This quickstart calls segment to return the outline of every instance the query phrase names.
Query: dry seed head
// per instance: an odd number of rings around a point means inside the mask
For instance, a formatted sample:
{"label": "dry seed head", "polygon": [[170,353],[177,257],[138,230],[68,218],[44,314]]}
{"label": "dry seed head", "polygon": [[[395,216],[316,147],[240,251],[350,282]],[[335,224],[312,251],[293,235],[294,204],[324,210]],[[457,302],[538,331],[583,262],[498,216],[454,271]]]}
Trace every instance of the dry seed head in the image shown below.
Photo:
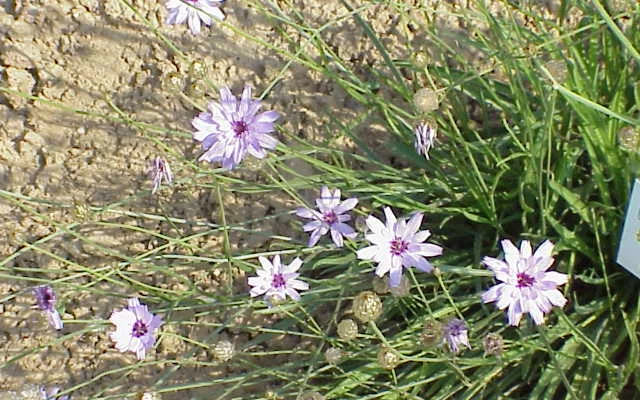
{"label": "dry seed head", "polygon": [[411,283],[409,279],[406,275],[403,275],[401,279],[400,284],[396,287],[390,287],[389,290],[394,297],[404,297],[409,295],[410,293],[411,287]]}
{"label": "dry seed head", "polygon": [[344,340],[349,341],[353,339],[357,336],[358,332],[358,327],[356,323],[351,319],[344,319],[338,324],[337,329],[337,333],[340,338]]}
{"label": "dry seed head", "polygon": [[226,340],[223,340],[218,342],[215,346],[213,350],[213,355],[215,359],[224,362],[229,361],[233,357],[234,351],[234,345],[230,342]]}
{"label": "dry seed head", "polygon": [[325,352],[325,359],[328,363],[332,364],[336,364],[340,361],[344,354],[342,350],[338,348],[334,347],[330,347],[332,348],[328,348]]}
{"label": "dry seed head", "polygon": [[430,320],[425,321],[422,332],[420,338],[421,343],[426,347],[432,347],[436,345],[441,342],[443,328],[441,323],[435,320],[430,319]]}
{"label": "dry seed head", "polygon": [[377,361],[382,368],[390,370],[395,368],[400,362],[399,355],[393,350],[383,346],[380,350],[377,356]]}
{"label": "dry seed head", "polygon": [[436,110],[439,108],[439,104],[438,95],[436,91],[426,88],[422,88],[417,91],[414,96],[414,104],[417,110],[422,113],[428,113]]}
{"label": "dry seed head", "polygon": [[499,356],[503,353],[504,347],[504,343],[503,339],[501,335],[497,333],[489,333],[484,337],[483,341],[484,355],[492,355]]}
{"label": "dry seed head", "polygon": [[381,315],[382,309],[382,302],[376,293],[369,291],[364,291],[357,295],[354,300],[352,306],[353,312],[357,319],[364,323],[367,323],[376,319]]}

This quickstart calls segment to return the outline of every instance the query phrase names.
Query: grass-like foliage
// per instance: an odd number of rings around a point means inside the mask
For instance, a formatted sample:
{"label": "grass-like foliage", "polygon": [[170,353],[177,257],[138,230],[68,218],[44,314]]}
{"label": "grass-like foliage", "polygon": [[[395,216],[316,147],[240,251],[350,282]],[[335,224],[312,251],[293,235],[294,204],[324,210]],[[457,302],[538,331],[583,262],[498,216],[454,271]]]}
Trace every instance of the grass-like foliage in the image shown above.
{"label": "grass-like foliage", "polygon": [[[295,109],[280,110],[279,147],[258,164],[250,160],[229,173],[185,155],[185,148],[192,146],[190,125],[178,131],[139,122],[113,106],[113,114],[92,116],[126,124],[155,143],[170,161],[180,191],[207,192],[215,206],[210,221],[172,215],[163,196],[154,211],[134,209],[138,199],[150,195],[149,189],[108,205],[59,204],[4,191],[1,198],[55,228],[52,234],[35,239],[0,261],[0,274],[28,290],[38,283],[52,283],[63,307],[71,308],[76,295],[109,298],[114,307],[124,307],[127,297],[137,296],[165,321],[157,340],[180,343],[180,352],[155,354],[138,363],[130,353],[120,366],[68,384],[63,392],[91,398],[121,398],[146,389],[170,398],[253,399],[295,399],[315,390],[327,399],[426,399],[525,398],[611,399],[639,397],[638,282],[614,261],[631,180],[638,171],[637,152],[619,144],[618,133],[627,127],[640,130],[640,53],[640,11],[637,5],[595,0],[562,0],[552,15],[532,1],[470,1],[468,5],[439,6],[395,0],[360,2],[341,0],[342,14],[328,21],[308,21],[292,1],[251,0],[243,2],[251,13],[258,13],[273,23],[278,40],[266,41],[247,28],[219,24],[282,58],[282,67],[268,87],[255,88],[269,105],[269,94],[295,66],[338,86],[351,97],[348,113],[334,111],[343,104],[313,110],[326,122],[319,138],[287,130],[283,121]],[[352,318],[351,302],[358,293],[372,289],[375,264],[357,259],[356,250],[368,245],[362,234],[339,249],[326,237],[310,249],[294,208],[311,205],[323,184],[360,200],[352,217],[381,216],[385,205],[404,218],[417,211],[426,214],[422,229],[431,229],[430,241],[445,248],[442,256],[430,259],[436,268],[433,274],[406,271],[412,288],[408,295],[380,294],[384,308],[377,320],[360,325],[357,338],[341,340],[335,331],[342,318]],[[480,295],[494,284],[493,274],[481,264],[482,256],[501,257],[500,239],[529,240],[535,247],[546,239],[555,243],[553,268],[569,275],[569,282],[561,288],[569,304],[546,315],[545,325],[535,326],[526,314],[519,327],[507,326],[505,313],[482,301]],[[311,285],[298,302],[287,301],[269,308],[261,298],[250,298],[245,281],[259,268],[258,257],[277,254],[288,264],[296,257],[302,258],[301,279]],[[428,346],[421,342],[425,322],[435,320],[444,323],[454,317],[467,322],[471,347],[453,355],[444,344]],[[105,340],[112,328],[104,315],[84,320],[64,319],[68,329],[43,347],[19,351],[4,366],[52,345],[94,334]],[[92,240],[92,231],[146,235],[151,245],[136,252]],[[368,61],[343,58],[332,40],[339,29],[369,44]],[[426,160],[413,150],[413,127],[423,120],[437,127],[438,137]],[[231,196],[243,199],[245,208],[269,198],[282,206],[257,219],[247,220],[225,200]],[[75,241],[104,256],[97,266],[86,259],[62,259],[55,250],[61,241]],[[393,16],[393,33],[404,49],[400,52],[370,20],[381,9]],[[438,109],[424,113],[414,103],[415,92],[425,87],[437,93]],[[483,339],[491,332],[504,337],[504,350],[499,356],[484,354]],[[215,360],[215,348],[223,337],[235,342],[235,355],[227,362]],[[17,261],[31,253],[55,261],[60,268],[48,269]],[[398,361],[394,369],[383,369],[377,355],[384,346]],[[203,74],[211,99],[217,99],[217,88],[229,84],[239,87],[245,82],[210,82]],[[52,220],[45,209],[77,214],[70,224]],[[186,54],[156,29],[167,48],[190,60],[198,54]],[[126,386],[129,378],[148,373],[147,388]],[[219,285],[211,288],[195,278],[215,272]],[[340,348],[343,357],[330,364],[324,355],[329,348]],[[249,236],[259,237],[259,247],[238,242]],[[202,246],[206,237],[217,237],[219,246]],[[462,28],[457,31],[441,21],[455,19]],[[0,302],[13,302],[16,295],[7,294]]]}

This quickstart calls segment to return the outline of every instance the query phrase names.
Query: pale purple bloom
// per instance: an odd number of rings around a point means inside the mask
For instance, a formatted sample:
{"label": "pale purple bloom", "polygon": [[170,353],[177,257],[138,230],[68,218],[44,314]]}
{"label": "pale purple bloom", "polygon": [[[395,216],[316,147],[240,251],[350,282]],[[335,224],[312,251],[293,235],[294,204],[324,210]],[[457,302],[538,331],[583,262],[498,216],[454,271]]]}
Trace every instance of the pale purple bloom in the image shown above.
{"label": "pale purple bloom", "polygon": [[191,33],[195,35],[200,33],[202,23],[207,26],[210,26],[212,22],[212,17],[219,20],[223,20],[225,16],[218,7],[222,4],[223,0],[169,0],[165,3],[168,10],[168,15],[166,21],[167,24],[181,24],[186,21],[190,29]]}
{"label": "pale purple bloom", "polygon": [[153,184],[152,193],[153,195],[159,188],[163,180],[168,184],[171,185],[173,181],[173,175],[169,165],[165,160],[160,157],[157,157],[153,159],[150,172],[150,176]]}
{"label": "pale purple bloom", "polygon": [[48,285],[42,285],[33,289],[33,293],[36,298],[39,308],[45,312],[48,322],[55,329],[60,331],[63,327],[63,323],[59,314],[55,307],[56,303],[56,296],[52,288]]}
{"label": "pale purple bloom", "polygon": [[43,400],[69,400],[70,396],[68,395],[61,396],[57,397],[56,396],[61,390],[60,388],[56,387],[54,387],[48,390],[47,391],[45,387],[41,386],[39,389],[40,392]]}
{"label": "pale purple bloom", "polygon": [[296,214],[300,217],[313,220],[302,226],[305,232],[312,232],[309,239],[308,247],[312,247],[319,241],[320,237],[330,232],[333,241],[337,247],[343,247],[343,236],[352,239],[357,235],[353,228],[345,223],[351,219],[350,215],[343,214],[354,208],[358,201],[356,198],[350,198],[341,202],[340,189],[335,189],[332,193],[325,185],[321,189],[321,197],[316,199],[316,204],[319,211],[312,210],[302,207],[297,209]]}
{"label": "pale purple bloom", "polygon": [[423,155],[429,161],[429,151],[434,144],[436,136],[436,128],[424,123],[419,123],[416,127],[414,131],[415,137],[414,146],[416,151],[419,155]]}
{"label": "pale purple bloom", "polygon": [[193,133],[194,139],[201,143],[205,153],[198,159],[210,162],[221,162],[223,168],[230,170],[237,166],[248,153],[258,158],[263,158],[267,155],[265,149],[273,150],[278,142],[274,137],[268,134],[275,130],[274,123],[280,116],[276,111],[258,112],[261,106],[260,101],[251,99],[251,86],[245,86],[241,99],[238,100],[227,87],[220,89],[220,102],[209,102],[208,112],[202,112],[192,120],[192,124],[197,131]]}
{"label": "pale purple bloom", "polygon": [[466,323],[462,320],[455,318],[453,318],[444,326],[443,331],[443,336],[450,350],[455,353],[459,352],[461,345],[463,345],[470,349],[471,347],[468,338],[468,331]]}
{"label": "pale purple bloom", "polygon": [[423,213],[415,213],[407,223],[404,219],[397,219],[389,207],[385,207],[386,225],[376,217],[369,216],[366,221],[367,227],[372,231],[364,237],[374,245],[358,250],[357,255],[359,259],[371,260],[378,263],[375,273],[380,277],[384,276],[388,271],[390,274],[389,285],[396,288],[401,282],[403,267],[415,267],[422,272],[432,272],[433,266],[424,258],[442,255],[442,247],[429,243],[423,243],[431,235],[428,230],[418,232],[423,218]]}
{"label": "pale purple bloom", "polygon": [[145,352],[155,345],[155,332],[163,323],[161,318],[150,313],[146,305],[141,304],[137,298],[132,298],[128,300],[128,307],[118,311],[114,311],[109,319],[116,326],[116,330],[110,334],[110,338],[116,342],[115,347],[121,352],[131,351],[136,353],[138,359],[142,361],[145,357]]}
{"label": "pale purple bloom", "polygon": [[264,294],[268,302],[271,298],[278,301],[286,300],[286,295],[295,300],[300,300],[300,295],[297,290],[308,290],[310,286],[306,283],[297,279],[300,274],[296,272],[302,266],[302,259],[296,258],[288,265],[282,265],[279,255],[275,255],[272,262],[264,257],[258,257],[262,268],[257,270],[257,277],[249,277],[248,284],[253,287],[250,291],[251,297],[259,296]]}
{"label": "pale purple bloom", "polygon": [[564,284],[569,280],[567,275],[553,271],[547,272],[555,260],[551,255],[554,244],[547,240],[538,247],[533,255],[530,241],[522,240],[519,250],[510,240],[502,240],[501,244],[505,254],[505,261],[489,257],[484,257],[482,262],[493,271],[497,280],[502,282],[492,287],[482,295],[483,302],[497,302],[496,306],[502,310],[508,307],[508,319],[510,325],[517,326],[523,314],[529,313],[537,326],[544,322],[544,314],[549,312],[553,306],[563,307],[567,301],[557,287]]}

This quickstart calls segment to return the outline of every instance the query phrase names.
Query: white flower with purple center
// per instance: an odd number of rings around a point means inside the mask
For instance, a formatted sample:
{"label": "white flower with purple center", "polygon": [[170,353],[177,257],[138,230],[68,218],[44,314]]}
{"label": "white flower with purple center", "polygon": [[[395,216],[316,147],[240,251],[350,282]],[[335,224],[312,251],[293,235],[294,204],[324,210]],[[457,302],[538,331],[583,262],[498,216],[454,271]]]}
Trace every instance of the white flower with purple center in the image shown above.
{"label": "white flower with purple center", "polygon": [[55,307],[56,305],[56,295],[52,288],[48,285],[42,285],[33,289],[33,293],[40,309],[45,312],[48,322],[55,329],[60,331],[63,327],[63,323],[59,314]]}
{"label": "white flower with purple center", "polygon": [[186,21],[190,29],[191,33],[195,35],[200,33],[202,23],[207,26],[210,26],[212,22],[212,17],[218,20],[223,20],[225,16],[219,8],[224,0],[169,0],[165,3],[168,10],[168,15],[166,21],[167,24],[182,24]]}
{"label": "white flower with purple center", "polygon": [[116,330],[110,334],[110,338],[116,343],[115,346],[120,352],[133,351],[139,360],[144,360],[146,351],[153,347],[155,343],[155,332],[163,323],[161,318],[149,312],[147,306],[140,303],[137,298],[128,299],[128,307],[118,311],[114,311],[108,320],[116,326]]}
{"label": "white flower with purple center", "polygon": [[415,137],[414,146],[416,151],[419,155],[423,155],[429,161],[429,152],[431,148],[434,144],[436,136],[436,129],[430,125],[423,123],[419,123],[416,127],[414,131]]}
{"label": "white flower with purple center", "polygon": [[264,295],[269,304],[271,300],[280,301],[284,301],[287,296],[297,301],[301,298],[297,290],[308,290],[310,285],[297,279],[300,274],[296,272],[302,266],[302,259],[296,258],[288,265],[281,264],[280,255],[275,255],[272,262],[264,257],[258,257],[262,268],[257,270],[257,277],[249,277],[248,284],[253,287],[250,291],[251,297]]}
{"label": "white flower with purple center", "polygon": [[311,233],[308,243],[308,247],[314,246],[324,234],[330,232],[333,241],[337,247],[343,247],[343,236],[352,239],[357,235],[353,228],[345,223],[351,219],[350,215],[344,214],[348,211],[354,208],[358,201],[356,198],[350,198],[340,202],[341,195],[339,189],[335,189],[332,193],[325,185],[321,189],[321,197],[316,199],[317,211],[302,207],[297,209],[296,214],[300,217],[313,220],[303,225],[303,230]]}
{"label": "white flower with purple center", "polygon": [[553,271],[547,272],[554,262],[554,258],[551,256],[554,244],[547,240],[540,245],[533,254],[530,241],[522,240],[519,250],[510,240],[502,240],[501,244],[505,254],[505,261],[490,257],[484,257],[482,262],[493,271],[497,280],[502,282],[492,287],[481,296],[484,303],[495,302],[497,307],[502,310],[508,307],[508,319],[510,325],[517,327],[524,313],[529,313],[536,325],[544,323],[544,314],[549,312],[553,306],[563,307],[567,301],[557,287],[564,284],[568,281],[568,275]]}
{"label": "white flower with purple center", "polygon": [[161,185],[163,180],[169,185],[173,183],[173,175],[169,165],[165,160],[159,157],[155,157],[152,161],[150,173],[150,177],[152,180],[153,187],[152,188],[152,195],[158,190]]}
{"label": "white flower with purple center", "polygon": [[462,319],[453,318],[444,326],[443,331],[443,336],[450,350],[455,353],[459,352],[461,346],[463,345],[470,349],[471,347],[468,338],[468,329],[466,324]]}
{"label": "white flower with purple center", "polygon": [[194,139],[199,142],[206,151],[199,159],[213,163],[220,162],[223,168],[230,170],[237,166],[248,153],[260,159],[266,156],[265,149],[273,150],[279,142],[269,134],[275,130],[274,123],[279,117],[279,113],[272,111],[258,113],[261,106],[260,101],[251,99],[251,87],[245,86],[242,96],[239,102],[227,87],[220,90],[220,102],[210,102],[208,108],[209,112],[202,112],[192,120],[192,124],[197,131],[193,133]]}
{"label": "white flower with purple center", "polygon": [[418,232],[423,218],[423,213],[415,213],[407,223],[405,219],[397,219],[389,207],[385,207],[386,225],[376,217],[369,216],[366,221],[367,227],[372,231],[364,237],[374,245],[358,250],[357,257],[361,259],[370,260],[378,263],[375,273],[382,278],[388,271],[390,275],[389,284],[392,288],[399,286],[401,282],[403,267],[414,267],[423,272],[432,272],[433,266],[424,258],[442,255],[442,247],[429,243],[424,243],[431,234],[428,230]]}

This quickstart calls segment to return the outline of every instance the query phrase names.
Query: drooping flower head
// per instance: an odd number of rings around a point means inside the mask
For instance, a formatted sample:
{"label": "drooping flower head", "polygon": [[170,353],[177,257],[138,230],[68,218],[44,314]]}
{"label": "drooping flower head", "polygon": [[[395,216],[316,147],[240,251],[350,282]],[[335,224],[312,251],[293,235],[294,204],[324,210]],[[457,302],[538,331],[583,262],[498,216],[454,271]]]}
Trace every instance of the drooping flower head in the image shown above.
{"label": "drooping flower head", "polygon": [[461,345],[463,345],[470,349],[471,347],[468,338],[468,329],[466,323],[462,320],[456,318],[452,318],[444,327],[443,332],[444,338],[450,350],[455,353],[458,353]]}
{"label": "drooping flower head", "polygon": [[63,323],[59,314],[55,307],[56,305],[56,295],[50,285],[42,285],[33,289],[33,293],[40,309],[45,312],[48,322],[55,329],[60,331],[63,327]]}
{"label": "drooping flower head", "polygon": [[120,311],[114,311],[108,320],[116,326],[116,330],[110,334],[111,339],[116,342],[115,347],[121,352],[129,351],[134,352],[139,360],[144,360],[146,351],[153,347],[156,341],[155,332],[163,323],[161,318],[149,312],[147,306],[140,303],[137,298],[128,299],[128,306]]}
{"label": "drooping flower head", "polygon": [[296,214],[300,217],[313,220],[302,226],[305,232],[312,232],[309,239],[308,247],[312,247],[319,241],[320,237],[330,232],[333,241],[337,247],[343,247],[343,236],[352,239],[357,235],[353,228],[345,223],[351,219],[350,215],[344,213],[354,208],[358,201],[356,198],[350,198],[340,202],[340,189],[335,189],[332,193],[325,185],[321,189],[321,197],[316,199],[316,204],[319,211],[309,209],[302,207],[297,209]]}
{"label": "drooping flower head", "polygon": [[272,299],[278,301],[283,301],[288,296],[296,301],[300,299],[300,295],[297,290],[308,290],[310,286],[306,283],[297,279],[300,274],[296,272],[302,266],[302,259],[296,258],[288,265],[282,265],[279,255],[275,255],[272,262],[264,257],[258,257],[262,268],[257,270],[257,277],[249,277],[248,284],[253,287],[250,291],[251,297],[264,295],[268,302]]}
{"label": "drooping flower head", "polygon": [[152,180],[153,187],[152,188],[152,195],[159,189],[163,180],[169,185],[173,183],[173,175],[169,165],[165,160],[160,157],[155,157],[152,161],[150,172],[150,176]]}
{"label": "drooping flower head", "polygon": [[212,22],[212,17],[218,20],[223,20],[225,16],[219,8],[223,0],[169,0],[165,3],[168,10],[168,15],[166,21],[167,24],[182,24],[186,21],[193,35],[199,34],[201,29],[201,23],[209,27]]}
{"label": "drooping flower head", "polygon": [[431,148],[434,144],[436,136],[436,129],[430,125],[423,123],[419,123],[416,127],[414,131],[415,137],[414,146],[416,151],[419,155],[423,155],[429,161],[429,152]]}
{"label": "drooping flower head", "polygon": [[238,100],[227,87],[220,89],[220,102],[210,102],[208,108],[209,112],[203,112],[193,119],[192,124],[196,130],[193,134],[194,139],[200,142],[205,152],[199,159],[213,163],[220,162],[223,168],[230,170],[237,166],[248,153],[258,158],[263,158],[267,155],[265,149],[273,150],[278,142],[270,133],[274,131],[274,122],[279,118],[279,114],[273,110],[257,114],[261,106],[260,101],[251,99],[251,87],[245,86],[241,99]]}
{"label": "drooping flower head", "polygon": [[489,257],[484,257],[482,262],[494,272],[496,278],[500,283],[492,287],[481,296],[485,303],[496,302],[496,307],[502,310],[508,308],[507,314],[510,325],[517,326],[523,314],[528,313],[536,324],[540,326],[544,321],[544,314],[549,312],[553,306],[563,307],[567,301],[557,287],[566,283],[568,279],[567,275],[553,271],[547,272],[554,262],[554,258],[551,256],[554,244],[547,240],[541,244],[533,255],[531,246],[529,241],[523,240],[519,250],[510,240],[503,240],[501,244],[505,254],[505,261]]}
{"label": "drooping flower head", "polygon": [[424,258],[442,255],[442,247],[429,243],[424,243],[431,234],[428,230],[418,232],[423,218],[423,213],[415,213],[407,223],[405,219],[397,219],[389,207],[385,207],[386,224],[373,216],[369,216],[366,221],[368,228],[372,231],[364,237],[374,245],[358,250],[357,255],[359,259],[371,260],[378,263],[375,273],[380,277],[389,272],[390,276],[389,283],[391,287],[398,287],[401,282],[403,267],[415,267],[422,272],[432,272],[433,266]]}

